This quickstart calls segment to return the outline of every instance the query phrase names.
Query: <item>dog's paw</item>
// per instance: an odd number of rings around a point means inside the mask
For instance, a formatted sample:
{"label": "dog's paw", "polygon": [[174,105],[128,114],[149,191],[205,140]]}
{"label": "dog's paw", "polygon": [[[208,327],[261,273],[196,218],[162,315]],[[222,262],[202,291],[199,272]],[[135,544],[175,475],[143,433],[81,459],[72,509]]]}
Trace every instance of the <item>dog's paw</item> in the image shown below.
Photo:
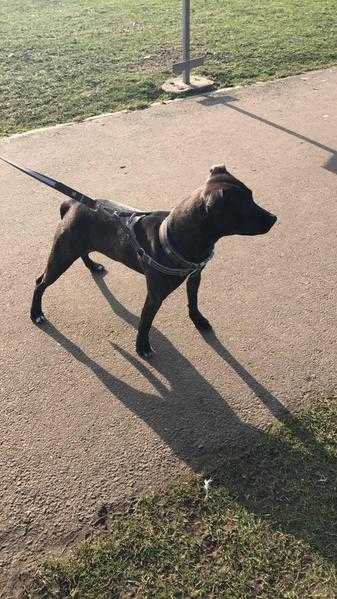
{"label": "dog's paw", "polygon": [[39,313],[41,314],[31,314],[31,319],[34,324],[39,325],[40,325],[46,321],[45,317],[43,313]]}
{"label": "dog's paw", "polygon": [[199,314],[199,315],[191,317],[192,320],[195,326],[199,331],[203,331],[203,332],[207,331],[212,330],[212,326],[208,320],[201,314]]}
{"label": "dog's paw", "polygon": [[97,263],[93,263],[90,268],[90,270],[93,274],[97,275],[101,275],[105,274],[106,270],[104,266],[101,264]]}
{"label": "dog's paw", "polygon": [[155,353],[149,342],[137,342],[136,347],[137,354],[142,358],[147,359],[151,358],[151,356]]}

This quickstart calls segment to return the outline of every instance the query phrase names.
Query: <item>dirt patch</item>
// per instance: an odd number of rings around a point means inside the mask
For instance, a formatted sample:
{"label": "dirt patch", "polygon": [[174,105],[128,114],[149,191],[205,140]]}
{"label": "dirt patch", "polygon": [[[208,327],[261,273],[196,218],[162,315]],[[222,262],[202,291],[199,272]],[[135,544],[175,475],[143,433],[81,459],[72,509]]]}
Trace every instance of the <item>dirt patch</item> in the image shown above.
{"label": "dirt patch", "polygon": [[172,65],[180,61],[181,59],[181,53],[178,49],[174,48],[165,48],[167,49],[162,49],[158,52],[140,57],[138,61],[127,65],[128,70],[139,72],[151,72],[172,71]]}

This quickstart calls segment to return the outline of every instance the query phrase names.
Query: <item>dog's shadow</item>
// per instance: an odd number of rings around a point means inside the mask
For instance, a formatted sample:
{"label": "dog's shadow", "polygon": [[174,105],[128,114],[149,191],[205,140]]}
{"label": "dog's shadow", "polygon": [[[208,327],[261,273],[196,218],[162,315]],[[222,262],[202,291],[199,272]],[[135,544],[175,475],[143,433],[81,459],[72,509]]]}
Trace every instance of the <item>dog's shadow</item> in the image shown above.
{"label": "dog's shadow", "polygon": [[[303,482],[301,492],[305,500],[308,522],[316,522],[315,526],[303,523],[302,502],[282,504],[275,521],[276,488],[272,493],[268,492],[268,469],[266,461],[256,450],[268,441],[268,452],[271,452],[270,438],[261,430],[240,420],[227,401],[170,342],[163,334],[153,327],[152,336],[161,355],[152,357],[150,369],[146,363],[116,344],[112,346],[148,380],[154,389],[154,393],[144,392],[134,388],[127,382],[118,378],[96,362],[79,347],[49,323],[45,323],[44,331],[76,359],[90,369],[109,391],[156,432],[177,456],[197,472],[207,475],[215,470],[217,478],[249,509],[263,516],[273,513],[273,525],[307,540],[329,558],[336,555],[336,539],[324,532],[330,524],[324,521],[317,525],[317,493],[311,482],[313,474],[319,465],[321,471],[321,458],[324,453],[328,479],[336,486],[336,463],[324,451],[312,433],[289,412],[285,406],[247,371],[225,347],[213,332],[203,335],[205,341],[248,386],[278,420],[284,423],[291,437],[305,450],[306,460],[304,465],[303,451],[295,448],[293,443],[287,444],[276,440],[272,442],[273,454],[284,456],[285,463],[291,464],[291,468],[280,471],[278,488],[283,497],[286,488],[293,486],[301,474]],[[111,306],[115,314],[136,329],[140,320],[118,301],[112,294],[103,278],[94,278],[95,283]],[[237,470],[221,468],[220,464],[232,459],[234,449],[238,447],[245,455],[244,459],[238,458]],[[294,518],[294,509],[298,514],[299,518]]]}

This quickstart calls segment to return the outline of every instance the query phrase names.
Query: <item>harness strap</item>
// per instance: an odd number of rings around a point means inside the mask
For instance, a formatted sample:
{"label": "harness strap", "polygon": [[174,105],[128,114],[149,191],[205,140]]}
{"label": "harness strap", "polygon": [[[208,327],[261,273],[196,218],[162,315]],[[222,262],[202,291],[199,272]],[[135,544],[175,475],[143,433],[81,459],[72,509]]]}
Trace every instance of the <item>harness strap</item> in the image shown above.
{"label": "harness strap", "polygon": [[133,213],[127,221],[126,225],[122,224],[122,228],[125,228],[129,234],[130,240],[134,247],[139,257],[144,261],[147,266],[160,272],[167,275],[175,276],[180,277],[184,277],[188,276],[194,272],[196,268],[191,269],[191,267],[187,268],[174,268],[165,266],[159,263],[146,253],[145,251],[138,242],[134,228],[137,222],[147,214],[141,214]]}

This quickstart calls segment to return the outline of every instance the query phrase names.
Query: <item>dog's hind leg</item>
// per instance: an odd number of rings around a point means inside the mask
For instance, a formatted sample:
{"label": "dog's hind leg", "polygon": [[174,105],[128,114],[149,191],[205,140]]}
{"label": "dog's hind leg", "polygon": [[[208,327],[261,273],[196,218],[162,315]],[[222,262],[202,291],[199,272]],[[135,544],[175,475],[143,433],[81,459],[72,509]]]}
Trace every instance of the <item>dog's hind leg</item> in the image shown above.
{"label": "dog's hind leg", "polygon": [[201,313],[198,308],[198,292],[200,284],[201,278],[201,274],[199,271],[198,273],[190,275],[187,280],[187,289],[188,303],[189,315],[196,328],[200,330],[208,330],[212,328],[209,322]]}
{"label": "dog's hind leg", "polygon": [[102,274],[105,272],[105,268],[103,265],[96,262],[91,259],[88,254],[81,257],[86,267],[94,274]]}
{"label": "dog's hind leg", "polygon": [[45,272],[37,279],[32,301],[30,316],[32,321],[36,324],[40,324],[45,320],[42,308],[42,298],[45,290],[57,280],[73,263],[79,256],[79,255],[68,250],[70,245],[65,242],[61,234],[59,237],[55,239],[51,253],[49,257]]}

